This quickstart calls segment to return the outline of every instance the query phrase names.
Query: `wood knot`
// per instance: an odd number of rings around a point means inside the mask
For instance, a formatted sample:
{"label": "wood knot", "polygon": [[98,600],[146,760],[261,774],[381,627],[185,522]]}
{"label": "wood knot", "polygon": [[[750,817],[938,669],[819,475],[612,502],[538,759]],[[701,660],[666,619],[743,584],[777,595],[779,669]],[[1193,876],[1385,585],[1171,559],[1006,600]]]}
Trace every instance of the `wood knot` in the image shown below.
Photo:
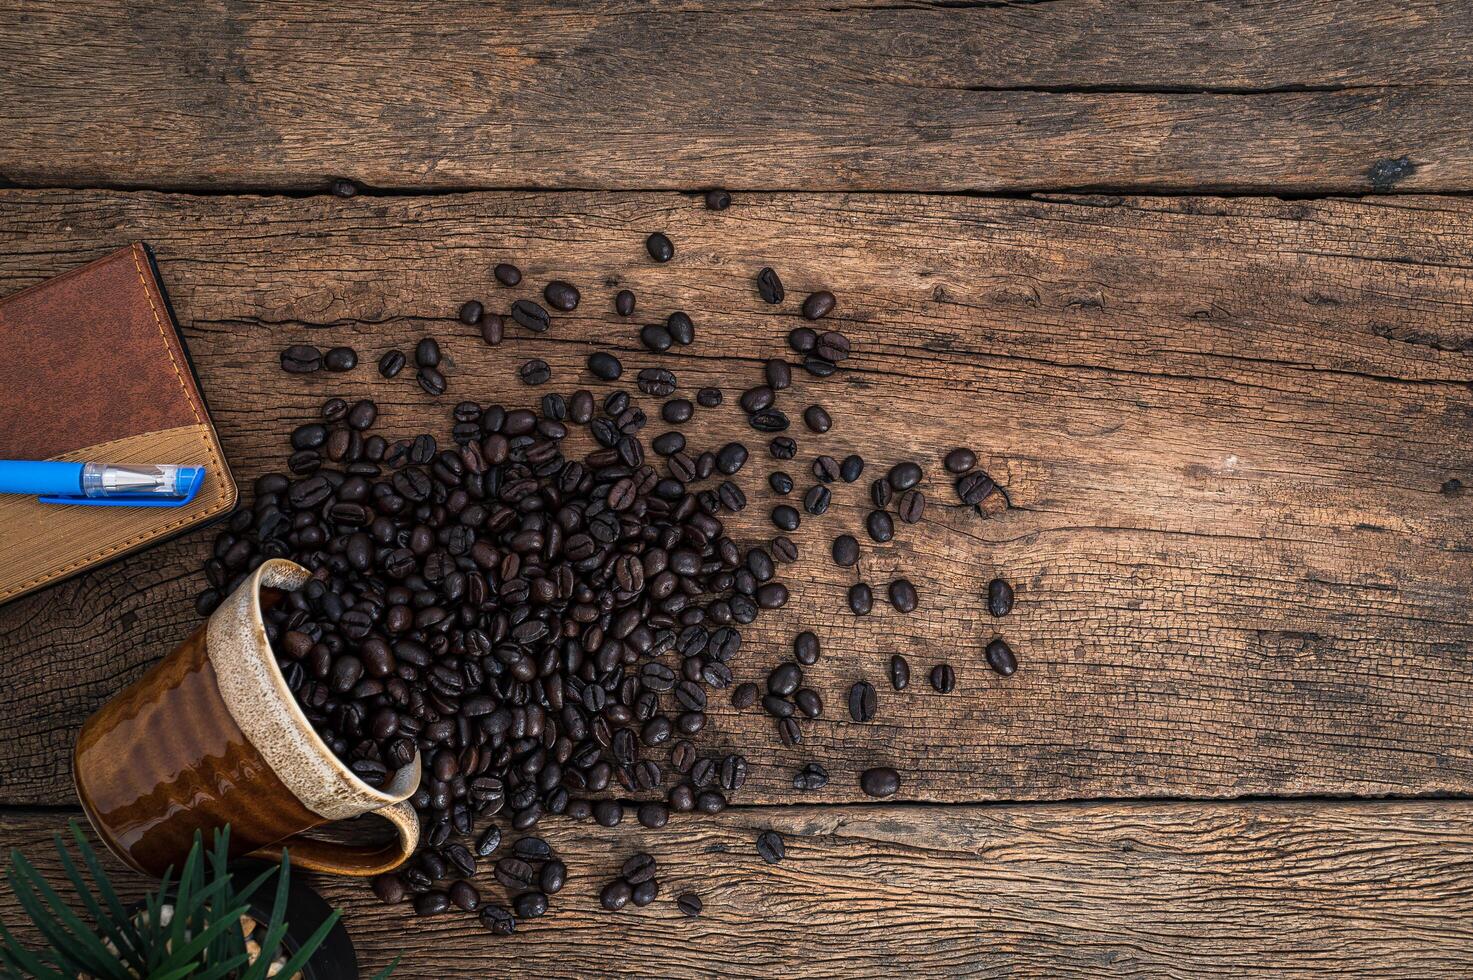
{"label": "wood knot", "polygon": [[1395,159],[1383,159],[1372,165],[1367,172],[1367,177],[1373,188],[1378,191],[1386,191],[1391,189],[1402,180],[1415,173],[1418,168],[1406,155]]}

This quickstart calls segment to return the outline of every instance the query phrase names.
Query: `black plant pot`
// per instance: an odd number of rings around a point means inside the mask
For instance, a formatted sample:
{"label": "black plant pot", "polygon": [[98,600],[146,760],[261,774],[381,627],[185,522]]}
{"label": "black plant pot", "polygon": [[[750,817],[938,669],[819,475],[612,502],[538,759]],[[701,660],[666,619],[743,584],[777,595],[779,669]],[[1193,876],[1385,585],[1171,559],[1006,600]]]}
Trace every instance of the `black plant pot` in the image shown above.
{"label": "black plant pot", "polygon": [[[287,894],[287,907],[284,914],[287,928],[283,941],[283,948],[288,956],[294,954],[317,930],[334,911],[318,893],[303,882],[298,871],[290,876]],[[335,924],[303,970],[304,980],[360,980],[356,951],[342,920]],[[257,889],[249,904],[249,913],[264,925],[270,920],[275,892],[275,877]],[[230,874],[237,888],[244,887],[270,865],[260,862],[243,861],[230,865]],[[134,910],[141,910],[144,906],[139,902]]]}

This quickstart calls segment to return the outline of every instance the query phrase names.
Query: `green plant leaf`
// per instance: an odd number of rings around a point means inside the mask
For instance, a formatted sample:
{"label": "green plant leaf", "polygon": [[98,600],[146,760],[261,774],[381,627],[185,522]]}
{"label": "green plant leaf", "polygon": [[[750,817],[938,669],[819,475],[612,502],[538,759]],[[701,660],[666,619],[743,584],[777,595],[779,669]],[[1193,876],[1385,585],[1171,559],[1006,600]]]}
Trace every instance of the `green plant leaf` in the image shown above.
{"label": "green plant leaf", "polygon": [[193,980],[234,980],[238,975],[234,972],[240,967],[246,965],[249,960],[249,954],[245,952],[241,953],[222,961],[217,965],[211,964],[201,968],[196,972],[188,975]]}
{"label": "green plant leaf", "polygon": [[73,963],[78,965],[80,971],[108,978],[119,974],[114,968],[120,965],[117,960],[43,879],[18,851],[12,854],[12,874],[8,875],[13,893],[56,952],[59,964],[70,969]]}
{"label": "green plant leaf", "polygon": [[130,963],[142,974],[147,962],[142,954],[141,936],[135,922],[128,913],[112,885],[110,878],[101,865],[99,859],[76,820],[70,820],[69,826],[79,852],[93,880],[95,887],[110,911],[112,920],[127,939],[126,944],[120,944],[120,951],[129,956]]}
{"label": "green plant leaf", "polygon": [[[297,951],[285,964],[278,976],[289,977],[303,968],[323,943],[330,932],[340,919],[341,912],[335,909],[312,935],[303,942]],[[267,960],[263,949],[262,960]]]}
{"label": "green plant leaf", "polygon": [[8,968],[16,971],[18,975],[38,978],[38,980],[70,980],[67,976],[41,960],[36,954],[21,946],[6,927],[0,922],[0,939],[4,940],[0,947],[0,961]]}
{"label": "green plant leaf", "polygon": [[135,953],[128,945],[128,940],[122,933],[118,925],[100,904],[66,848],[61,834],[57,833],[54,837],[55,846],[63,869],[74,889],[94,921],[94,930],[102,933],[117,949],[116,958],[124,959],[134,966],[140,965]]}
{"label": "green plant leaf", "polygon": [[397,968],[402,958],[402,954],[396,956],[390,964],[372,978],[372,980],[386,980]]}
{"label": "green plant leaf", "polygon": [[181,946],[175,947],[171,955],[171,968],[175,960],[198,969],[201,964],[200,955],[219,934],[227,929],[239,929],[238,919],[249,910],[246,903],[224,909],[217,916],[212,912],[213,919],[200,933]]}

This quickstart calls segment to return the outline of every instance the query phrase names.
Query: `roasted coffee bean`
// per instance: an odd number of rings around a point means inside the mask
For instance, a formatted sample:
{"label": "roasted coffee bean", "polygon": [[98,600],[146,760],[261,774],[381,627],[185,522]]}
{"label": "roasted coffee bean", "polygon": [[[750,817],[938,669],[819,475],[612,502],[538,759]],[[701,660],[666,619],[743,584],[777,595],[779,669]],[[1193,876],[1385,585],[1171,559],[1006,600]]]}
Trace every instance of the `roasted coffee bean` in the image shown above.
{"label": "roasted coffee bean", "polygon": [[870,586],[861,582],[850,587],[847,594],[849,608],[854,615],[859,616],[866,615],[871,611],[873,603],[873,595]]}
{"label": "roasted coffee bean", "polygon": [[577,288],[568,282],[561,280],[552,280],[545,285],[543,295],[549,306],[562,312],[570,312],[578,306],[581,297]]}
{"label": "roasted coffee bean", "polygon": [[398,375],[406,365],[407,359],[403,352],[399,350],[390,350],[383,354],[378,363],[378,371],[384,378],[389,379]]}
{"label": "roasted coffee bean", "polygon": [[731,702],[736,709],[744,709],[750,707],[757,701],[758,689],[756,684],[747,682],[738,685],[733,691]]}
{"label": "roasted coffee bean", "polygon": [[455,905],[465,911],[475,912],[480,906],[480,895],[473,885],[463,879],[452,883],[448,889],[448,896]]}
{"label": "roasted coffee bean", "polygon": [[861,680],[855,683],[850,689],[848,696],[848,707],[851,720],[858,722],[869,722],[875,717],[877,705],[877,697],[875,689],[869,682]]}
{"label": "roasted coffee bean", "polygon": [[999,638],[990,642],[986,648],[986,656],[989,666],[1001,676],[1010,676],[1016,671],[1017,665],[1016,658],[1013,652],[1004,640]]}
{"label": "roasted coffee bean", "polygon": [[906,689],[909,685],[910,679],[910,670],[908,662],[904,657],[895,653],[891,658],[889,668],[889,676],[893,688],[898,691]]}
{"label": "roasted coffee bean", "polygon": [[697,917],[703,912],[703,903],[699,896],[691,893],[686,893],[678,897],[676,904],[679,911],[687,917]]}
{"label": "roasted coffee bean", "polygon": [[653,903],[658,896],[659,890],[659,885],[657,880],[652,879],[634,886],[631,892],[631,903],[637,907],[644,907]]}
{"label": "roasted coffee bean", "polygon": [[501,344],[504,338],[505,324],[505,319],[501,315],[486,313],[481,319],[479,326],[483,341],[489,346],[496,346]]}
{"label": "roasted coffee bean", "polygon": [[908,524],[918,523],[923,518],[926,500],[922,491],[911,489],[902,494],[897,505],[897,513],[901,520]]}
{"label": "roasted coffee bean", "polygon": [[858,480],[864,469],[864,460],[857,454],[850,454],[840,464],[840,478],[847,483],[852,483]]}
{"label": "roasted coffee bean", "polygon": [[720,406],[723,400],[722,393],[720,389],[712,387],[703,387],[697,392],[696,401],[701,407],[712,408]]}
{"label": "roasted coffee bean", "polygon": [[846,534],[836,537],[832,545],[832,557],[835,564],[841,567],[850,567],[857,563],[860,553],[858,542],[853,536]]}
{"label": "roasted coffee bean", "polygon": [[444,377],[436,368],[424,367],[419,369],[416,375],[416,380],[423,391],[432,396],[438,396],[444,393],[446,389],[446,381]]}
{"label": "roasted coffee bean", "polygon": [[637,379],[639,389],[645,394],[663,398],[671,394],[676,390],[677,382],[675,375],[669,370],[661,368],[647,368],[640,371]]}
{"label": "roasted coffee bean", "polygon": [[617,315],[624,317],[632,315],[636,307],[636,294],[627,289],[622,289],[615,295],[614,308]]}
{"label": "roasted coffee bean", "polygon": [[513,303],[511,307],[511,314],[514,321],[524,328],[536,333],[544,333],[550,328],[551,320],[547,311],[540,305],[530,300],[521,299]]}
{"label": "roasted coffee bean", "polygon": [[802,740],[801,730],[795,718],[786,717],[778,720],[776,727],[780,739],[784,745],[791,746],[800,744]]}
{"label": "roasted coffee bean", "polygon": [[759,834],[756,841],[756,851],[763,861],[769,864],[777,864],[785,858],[785,845],[781,836],[774,831],[768,830]]}
{"label": "roasted coffee bean", "polygon": [[521,365],[518,371],[519,378],[525,384],[532,386],[541,385],[550,380],[551,372],[547,362],[536,358],[528,360]]}
{"label": "roasted coffee bean", "polygon": [[[732,199],[730,193],[722,189],[713,189],[707,191],[704,196],[705,205],[708,210],[717,211],[725,211],[730,205]],[[699,901],[697,901],[696,913],[686,913],[689,914],[699,914]]]}
{"label": "roasted coffee bean", "polygon": [[794,486],[792,478],[787,474],[780,471],[775,471],[769,475],[769,485],[773,492],[784,496],[791,492]]}
{"label": "roasted coffee bean", "polygon": [[837,331],[829,331],[819,336],[814,347],[814,353],[819,357],[831,363],[836,363],[847,358],[851,352],[851,343],[845,335]]}
{"label": "roasted coffee bean", "polygon": [[769,453],[774,459],[783,460],[789,460],[795,458],[797,451],[797,444],[793,439],[783,436],[776,436],[769,442]]}
{"label": "roasted coffee bean", "polygon": [[835,307],[836,303],[834,295],[828,291],[824,290],[812,293],[804,301],[801,308],[803,316],[809,320],[817,320],[829,314]]}
{"label": "roasted coffee bean", "polygon": [[802,362],[803,368],[811,375],[818,378],[825,378],[830,377],[838,370],[832,362],[822,359],[815,354],[805,357]]}
{"label": "roasted coffee bean", "polygon": [[990,614],[995,617],[1003,617],[1009,614],[1012,610],[1014,598],[1014,591],[1011,585],[1002,578],[995,578],[989,583],[987,600]]}
{"label": "roasted coffee bean", "polygon": [[566,881],[567,873],[566,866],[562,860],[551,859],[544,864],[538,874],[538,885],[540,890],[547,895],[556,894],[563,888]]}
{"label": "roasted coffee bean", "polygon": [[900,778],[898,773],[895,769],[888,767],[877,767],[864,770],[861,774],[859,782],[861,790],[868,796],[876,798],[884,798],[892,796],[898,791],[900,784]]}
{"label": "roasted coffee bean", "polygon": [[618,358],[606,352],[598,351],[589,355],[587,359],[587,366],[590,372],[600,379],[608,381],[617,380],[622,374],[623,368]]}
{"label": "roasted coffee bean", "polygon": [[816,635],[809,631],[804,631],[797,634],[794,639],[793,646],[794,659],[802,666],[811,666],[818,661],[820,653],[820,644]]}
{"label": "roasted coffee bean", "polygon": [[377,406],[372,400],[364,399],[356,401],[347,414],[345,420],[351,429],[365,431],[373,426],[377,418]]}
{"label": "roasted coffee bean", "polygon": [[694,342],[695,334],[695,328],[692,319],[684,311],[675,311],[667,317],[665,329],[673,341],[682,346],[687,346]]}
{"label": "roasted coffee bean", "polygon": [[647,853],[639,852],[626,859],[621,868],[621,877],[631,885],[638,884],[653,879],[657,870],[657,862],[655,858]]}
{"label": "roasted coffee bean", "polygon": [[810,688],[801,688],[793,694],[794,702],[799,711],[807,717],[816,719],[822,715],[822,703],[821,698],[816,691]]}
{"label": "roasted coffee bean", "polygon": [[441,350],[436,340],[430,337],[425,337],[418,342],[415,349],[415,362],[418,367],[427,368],[437,368],[441,361]]}
{"label": "roasted coffee bean", "polygon": [[654,452],[662,456],[670,456],[683,450],[686,444],[684,436],[676,431],[670,431],[661,434],[653,439],[650,445]]}
{"label": "roasted coffee bean", "polygon": [[770,694],[761,697],[763,708],[771,715],[776,718],[784,718],[789,717],[794,713],[795,705],[791,702],[778,695]]}
{"label": "roasted coffee bean", "polygon": [[960,477],[956,484],[956,491],[960,500],[967,505],[975,505],[980,503],[994,491],[995,485],[994,481],[984,472],[979,470],[973,470]]}
{"label": "roasted coffee bean", "polygon": [[323,357],[323,365],[327,370],[335,372],[344,372],[349,371],[356,367],[358,362],[357,352],[352,347],[340,346],[329,349]]}
{"label": "roasted coffee bean", "polygon": [[977,464],[977,456],[972,450],[965,448],[957,448],[950,451],[944,459],[944,468],[952,474],[961,475],[972,469]]}
{"label": "roasted coffee bean", "polygon": [[674,254],[674,246],[670,239],[662,233],[656,232],[649,235],[646,240],[646,249],[651,258],[660,263],[664,263],[670,261]]}
{"label": "roasted coffee bean", "polygon": [[820,789],[827,785],[829,777],[823,766],[817,763],[806,763],[794,776],[793,785],[796,790],[811,791]]}
{"label": "roasted coffee bean", "polygon": [[870,496],[872,502],[877,509],[885,509],[893,497],[893,491],[886,479],[882,478],[872,482]]}
{"label": "roasted coffee bean", "polygon": [[812,432],[821,434],[829,431],[832,425],[832,421],[828,412],[822,406],[814,404],[804,410],[803,417],[805,424]]}
{"label": "roasted coffee bean", "polygon": [[820,516],[828,511],[831,501],[831,491],[822,484],[816,484],[806,493],[803,501],[805,511],[812,515]]}
{"label": "roasted coffee bean", "polygon": [[781,530],[793,532],[800,526],[800,516],[796,509],[787,505],[780,505],[772,509],[771,517],[773,524]]}
{"label": "roasted coffee bean", "polygon": [[483,305],[475,300],[469,300],[460,307],[458,315],[460,320],[463,324],[473,326],[477,324],[484,311]]}
{"label": "roasted coffee bean", "polygon": [[880,510],[870,511],[866,518],[866,530],[871,539],[879,543],[886,543],[894,538],[894,523],[888,512]]}
{"label": "roasted coffee bean", "polygon": [[674,341],[669,332],[664,326],[657,324],[649,324],[641,328],[640,335],[641,344],[648,350],[654,353],[662,353],[669,350],[673,345]]}
{"label": "roasted coffee bean", "polygon": [[508,263],[499,263],[494,267],[493,274],[497,281],[504,286],[513,287],[519,284],[522,278],[521,272],[515,265]]}
{"label": "roasted coffee bean", "polygon": [[535,879],[535,874],[531,864],[520,858],[507,856],[497,861],[494,867],[494,875],[499,882],[509,888],[528,888]]}
{"label": "roasted coffee bean", "polygon": [[496,825],[491,825],[477,838],[475,849],[475,855],[479,857],[487,857],[494,853],[500,846],[502,838],[500,829]]}
{"label": "roasted coffee bean", "polygon": [[484,928],[496,935],[512,935],[515,931],[515,918],[504,909],[494,905],[482,905],[479,911],[479,921]]}
{"label": "roasted coffee bean", "polygon": [[918,601],[917,591],[912,583],[905,579],[898,579],[891,582],[888,588],[888,597],[893,608],[900,613],[907,614],[913,611],[917,607]]}
{"label": "roasted coffee bean", "polygon": [[757,290],[761,299],[766,303],[775,305],[781,303],[785,297],[784,287],[777,273],[770,267],[764,267],[758,273],[756,279]]}
{"label": "roasted coffee bean", "polygon": [[781,391],[790,387],[792,378],[791,367],[787,361],[781,358],[771,358],[764,364],[764,375],[767,387],[773,391]]}
{"label": "roasted coffee bean", "polygon": [[593,814],[595,821],[602,826],[609,827],[617,826],[623,820],[623,807],[617,800],[599,800],[594,805]]}
{"label": "roasted coffee bean", "polygon": [[772,388],[764,385],[749,389],[743,393],[739,400],[740,407],[749,414],[759,412],[772,406],[774,399],[774,392]]}
{"label": "roasted coffee bean", "polygon": [[293,345],[284,349],[280,355],[280,363],[283,370],[289,373],[303,374],[316,372],[322,368],[322,352],[314,345]]}
{"label": "roasted coffee bean", "polygon": [[783,663],[772,670],[769,674],[766,681],[768,692],[774,695],[785,697],[797,689],[802,679],[802,669],[797,663]]}
{"label": "roasted coffee bean", "polygon": [[930,683],[937,692],[945,694],[953,692],[955,685],[955,672],[949,664],[939,664],[934,666],[930,674]]}
{"label": "roasted coffee bean", "polygon": [[799,354],[807,354],[813,351],[817,343],[818,335],[813,329],[806,327],[798,327],[790,331],[788,335],[788,344],[793,351]]}
{"label": "roasted coffee bean", "polygon": [[830,483],[839,478],[840,470],[840,464],[833,457],[826,455],[816,457],[811,467],[814,477],[822,483]]}
{"label": "roasted coffee bean", "polygon": [[530,891],[517,896],[513,903],[515,914],[522,919],[535,918],[540,917],[546,913],[548,906],[548,900],[546,895],[538,891]]}
{"label": "roasted coffee bean", "polygon": [[773,433],[786,431],[790,426],[790,422],[786,414],[777,409],[767,409],[748,415],[748,422],[751,427],[759,432]]}
{"label": "roasted coffee bean", "polygon": [[914,462],[904,461],[893,466],[887,474],[887,481],[896,492],[906,491],[918,484],[922,478],[923,474],[922,468]]}
{"label": "roasted coffee bean", "polygon": [[662,419],[670,424],[683,424],[691,419],[694,413],[694,405],[687,399],[672,399],[662,404],[661,413]]}
{"label": "roasted coffee bean", "polygon": [[716,469],[724,475],[733,475],[742,469],[749,457],[747,448],[741,442],[731,442],[724,445],[718,452],[716,456]]}
{"label": "roasted coffee bean", "polygon": [[372,880],[372,889],[380,900],[387,904],[396,904],[403,901],[406,896],[406,889],[403,881],[397,874],[389,873],[379,875]]}
{"label": "roasted coffee bean", "polygon": [[448,895],[442,891],[430,891],[416,896],[413,902],[415,914],[419,916],[428,916],[442,913],[448,910],[451,905]]}
{"label": "roasted coffee bean", "polygon": [[795,543],[785,536],[779,535],[770,541],[770,548],[774,560],[787,564],[797,560],[799,553]]}

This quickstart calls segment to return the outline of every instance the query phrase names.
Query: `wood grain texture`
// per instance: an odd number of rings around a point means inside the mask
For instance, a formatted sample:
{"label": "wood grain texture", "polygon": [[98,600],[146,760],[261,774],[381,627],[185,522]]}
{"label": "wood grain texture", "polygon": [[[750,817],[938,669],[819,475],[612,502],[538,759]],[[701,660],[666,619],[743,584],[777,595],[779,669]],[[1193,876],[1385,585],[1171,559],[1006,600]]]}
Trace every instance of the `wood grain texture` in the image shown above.
{"label": "wood grain texture", "polygon": [[[738,678],[760,679],[804,626],[823,635],[826,655],[809,677],[828,707],[801,747],[781,749],[765,717],[716,710],[707,743],[764,755],[742,800],[793,802],[793,768],[815,758],[835,776],[820,801],[857,800],[856,771],[886,761],[906,771],[905,799],[951,800],[1472,792],[1469,578],[1473,335],[1470,331],[1470,202],[1425,197],[1343,201],[1076,199],[1013,201],[876,196],[745,195],[719,215],[680,195],[494,194],[392,199],[203,198],[142,193],[8,191],[0,195],[0,289],[22,286],[135,236],[155,244],[230,462],[242,486],[286,457],[286,433],[331,394],[373,394],[389,433],[408,433],[462,399],[527,401],[514,367],[532,355],[548,359],[559,391],[590,383],[583,361],[595,337],[637,369],[653,362],[608,308],[617,284],[636,289],[643,323],[683,307],[697,320],[697,345],[665,355],[686,390],[719,383],[728,402],[686,428],[697,446],[751,437],[732,403],[782,345],[806,290],[829,285],[841,298],[834,319],[856,342],[852,368],[827,383],[801,377],[780,403],[792,412],[822,399],[837,421],[823,440],[800,432],[799,477],[815,453],[862,452],[870,466],[862,483],[839,487],[831,514],[803,526],[790,606],[749,631]],[[13,680],[0,725],[4,801],[58,803],[70,799],[66,748],[86,714],[189,630],[209,536],[203,534],[0,609],[0,633]],[[856,575],[826,560],[833,535],[861,528],[867,479],[905,456],[924,462],[935,498],[925,521],[882,548],[866,544],[858,574],[878,587],[903,573],[922,591],[919,612],[853,618],[841,599]],[[557,275],[584,287],[584,304],[541,339],[514,328],[506,346],[487,349],[453,314],[473,295],[499,308]],[[938,457],[958,443],[975,447],[1017,505],[988,521],[954,506]],[[385,383],[371,367],[381,352],[433,332],[448,351],[451,391],[434,402],[404,377]],[[357,344],[363,364],[353,375],[285,376],[276,365],[280,348],[298,341]],[[759,451],[741,477],[753,504],[735,524],[743,537],[767,538],[769,460]],[[844,691],[862,675],[882,688],[880,716],[869,726],[842,722]],[[995,573],[1018,584],[1018,611],[1001,625],[986,617],[979,594]],[[1024,666],[1006,682],[985,668],[980,651],[1001,627]],[[782,272],[791,297],[781,310],[758,302],[751,275],[769,262]],[[883,668],[896,650],[910,657],[919,682],[904,695],[887,693]],[[644,257],[642,238],[664,227],[679,251],[666,267]],[[959,690],[943,698],[920,679],[941,660],[957,667]],[[492,264],[516,259],[528,276],[517,291],[490,286]]]}
{"label": "wood grain texture", "polygon": [[995,191],[1089,189],[1298,192],[1468,189],[1473,186],[1473,10],[1459,2],[1160,0],[1008,3],[683,0],[655,5],[514,0],[436,4],[432,12],[384,0],[201,3],[157,6],[66,0],[5,0],[0,13],[0,178],[27,185],[323,190],[334,175],[398,189],[555,187]]}
{"label": "wood grain texture", "polygon": [[[523,975],[546,977],[866,976],[1215,977],[1334,975],[1352,977],[1465,976],[1473,969],[1473,863],[1466,846],[1473,832],[1473,803],[1440,802],[1042,805],[979,807],[872,806],[739,808],[715,818],[681,818],[657,834],[627,824],[612,830],[558,821],[544,834],[569,865],[569,880],[545,919],[523,923],[516,937],[493,938],[464,912],[418,921],[407,906],[383,907],[360,882],[314,880],[341,909],[368,972],[404,954],[397,976],[412,978]],[[646,909],[600,910],[595,895],[627,856],[643,849],[657,857],[662,895]],[[12,812],[0,816],[0,842],[24,851],[45,873],[60,875],[49,835],[63,826],[65,814]],[[773,867],[755,853],[755,836],[770,827],[785,836],[786,859]],[[673,905],[685,891],[702,896],[703,915],[687,920]],[[505,903],[506,892],[485,872],[475,879],[485,898]],[[0,917],[14,926],[19,911],[8,890],[0,893]],[[130,894],[144,884],[130,875]]]}

